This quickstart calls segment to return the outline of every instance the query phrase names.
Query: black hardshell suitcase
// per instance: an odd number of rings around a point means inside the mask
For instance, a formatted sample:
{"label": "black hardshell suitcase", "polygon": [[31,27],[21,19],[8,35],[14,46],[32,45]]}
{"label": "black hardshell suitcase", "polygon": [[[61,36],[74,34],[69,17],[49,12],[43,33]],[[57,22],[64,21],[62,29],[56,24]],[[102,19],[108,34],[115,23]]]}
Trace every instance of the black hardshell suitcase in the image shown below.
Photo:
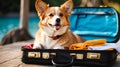
{"label": "black hardshell suitcase", "polygon": [[[68,65],[77,66],[98,66],[102,67],[102,66],[106,67],[109,66],[115,62],[118,54],[119,53],[115,50],[71,50],[53,49],[26,49],[23,45],[22,49],[23,53],[22,60],[24,63],[31,64],[49,65],[62,66],[70,66]],[[98,8],[92,7],[85,7],[87,8],[80,7],[76,7],[78,8],[74,8],[72,13],[70,17],[70,21],[72,26],[70,27],[72,31],[76,34],[80,35],[81,36],[85,39],[88,40],[99,39],[103,39],[103,38],[107,40],[107,42],[114,43],[112,42],[117,42],[119,39],[119,19],[117,11],[114,8],[108,7],[107,8],[103,7]]]}

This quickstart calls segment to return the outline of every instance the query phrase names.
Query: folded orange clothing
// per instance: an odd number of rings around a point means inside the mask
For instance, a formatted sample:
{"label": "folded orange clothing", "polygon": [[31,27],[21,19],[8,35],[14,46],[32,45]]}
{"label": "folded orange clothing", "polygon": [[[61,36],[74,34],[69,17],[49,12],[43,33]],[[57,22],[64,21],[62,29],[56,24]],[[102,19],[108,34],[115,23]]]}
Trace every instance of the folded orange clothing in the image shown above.
{"label": "folded orange clothing", "polygon": [[83,42],[85,43],[80,43],[72,44],[69,48],[69,50],[87,50],[89,46],[104,46],[106,42],[106,40],[104,39],[100,39],[96,40],[90,40]]}

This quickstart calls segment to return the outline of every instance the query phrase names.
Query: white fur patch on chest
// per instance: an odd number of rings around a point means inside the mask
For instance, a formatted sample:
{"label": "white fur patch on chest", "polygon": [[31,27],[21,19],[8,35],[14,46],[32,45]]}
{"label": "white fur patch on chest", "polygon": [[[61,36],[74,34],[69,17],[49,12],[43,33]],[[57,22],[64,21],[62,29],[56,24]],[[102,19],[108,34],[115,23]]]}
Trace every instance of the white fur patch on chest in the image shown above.
{"label": "white fur patch on chest", "polygon": [[41,37],[41,42],[40,40],[41,45],[45,48],[43,49],[53,49],[53,48],[55,45],[56,43],[57,45],[58,39],[56,40],[54,40],[47,35],[42,31],[41,35],[40,39]]}
{"label": "white fur patch on chest", "polygon": [[56,44],[57,44],[58,40],[57,38],[57,40],[53,40],[53,39],[48,37],[47,39],[46,37],[46,42],[44,46],[45,49],[53,49]]}

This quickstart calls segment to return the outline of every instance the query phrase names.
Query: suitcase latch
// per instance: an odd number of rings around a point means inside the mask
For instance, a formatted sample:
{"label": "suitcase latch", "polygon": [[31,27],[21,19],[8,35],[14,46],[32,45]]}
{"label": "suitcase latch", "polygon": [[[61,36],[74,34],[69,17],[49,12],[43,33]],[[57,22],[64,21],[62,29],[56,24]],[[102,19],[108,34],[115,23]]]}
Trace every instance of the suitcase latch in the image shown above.
{"label": "suitcase latch", "polygon": [[82,60],[83,58],[83,54],[76,54],[76,59]]}
{"label": "suitcase latch", "polygon": [[50,58],[50,54],[48,52],[44,52],[43,54],[42,52],[42,58],[45,59],[49,59]]}
{"label": "suitcase latch", "polygon": [[70,56],[75,56],[77,58],[75,59],[82,60],[83,58],[83,54],[82,54],[70,53]]}
{"label": "suitcase latch", "polygon": [[28,52],[28,57],[31,58],[40,58],[40,52]]}
{"label": "suitcase latch", "polygon": [[87,53],[87,58],[90,59],[100,59],[101,54],[99,53]]}

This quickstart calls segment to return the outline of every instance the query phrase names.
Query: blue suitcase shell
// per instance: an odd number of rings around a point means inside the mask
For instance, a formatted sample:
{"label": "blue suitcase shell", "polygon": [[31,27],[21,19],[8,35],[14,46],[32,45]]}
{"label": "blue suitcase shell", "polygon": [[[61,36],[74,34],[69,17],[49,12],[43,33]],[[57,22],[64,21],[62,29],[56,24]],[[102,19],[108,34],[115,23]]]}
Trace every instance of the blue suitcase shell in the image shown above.
{"label": "blue suitcase shell", "polygon": [[76,34],[80,35],[81,36],[85,39],[87,40],[98,39],[107,39],[107,42],[117,42],[119,38],[119,17],[117,12],[114,8],[110,8],[110,7],[108,8],[74,8],[72,14],[69,19],[70,19],[71,25],[70,29]]}

